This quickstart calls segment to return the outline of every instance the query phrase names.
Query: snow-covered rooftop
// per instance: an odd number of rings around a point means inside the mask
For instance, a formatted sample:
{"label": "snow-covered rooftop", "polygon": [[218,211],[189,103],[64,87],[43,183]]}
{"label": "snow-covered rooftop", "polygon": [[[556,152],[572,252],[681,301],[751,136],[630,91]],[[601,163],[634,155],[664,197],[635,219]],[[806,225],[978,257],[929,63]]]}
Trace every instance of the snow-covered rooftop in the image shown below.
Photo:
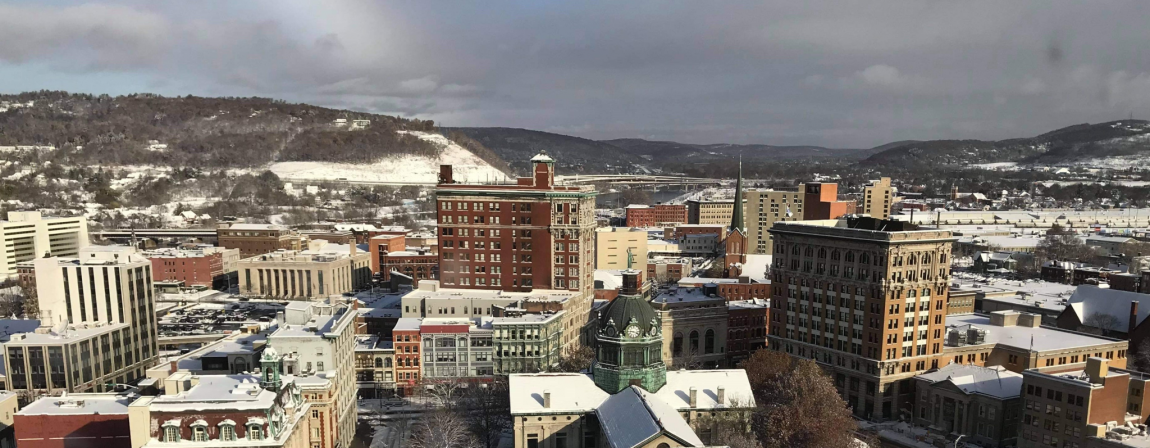
{"label": "snow-covered rooftop", "polygon": [[62,397],[46,396],[24,406],[17,414],[18,415],[109,415],[127,414],[129,404],[138,398],[138,396],[112,393],[79,393],[77,394],[68,394]]}
{"label": "snow-covered rooftop", "polygon": [[984,395],[1000,399],[1007,399],[1019,396],[1023,381],[1023,375],[1009,371],[1000,366],[986,367],[964,364],[955,364],[951,363],[938,370],[916,376],[916,379],[933,383],[948,381],[966,394],[975,394]]}
{"label": "snow-covered rooftop", "polygon": [[991,325],[989,316],[978,314],[957,314],[947,316],[946,323],[948,328],[957,328],[963,331],[971,326],[986,330],[985,344],[1000,344],[1025,350],[1045,351],[1095,346],[1120,342],[1114,339],[1106,338],[1049,327],[1006,326],[1006,327]]}

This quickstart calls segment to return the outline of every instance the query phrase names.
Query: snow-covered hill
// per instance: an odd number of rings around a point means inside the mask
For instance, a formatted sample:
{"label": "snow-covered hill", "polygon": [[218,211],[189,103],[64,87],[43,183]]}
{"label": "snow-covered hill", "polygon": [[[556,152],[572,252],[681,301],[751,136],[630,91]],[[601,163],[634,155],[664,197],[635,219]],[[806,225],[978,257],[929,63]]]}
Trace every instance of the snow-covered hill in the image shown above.
{"label": "snow-covered hill", "polygon": [[451,141],[442,135],[417,131],[397,131],[401,133],[411,134],[437,145],[440,149],[437,157],[406,155],[389,156],[370,164],[360,164],[321,162],[281,162],[272,164],[268,169],[287,181],[300,181],[345,180],[355,182],[379,182],[383,183],[432,185],[437,183],[440,165],[449,164],[453,166],[454,179],[463,182],[481,182],[505,178],[506,174],[500,171],[465,148]]}

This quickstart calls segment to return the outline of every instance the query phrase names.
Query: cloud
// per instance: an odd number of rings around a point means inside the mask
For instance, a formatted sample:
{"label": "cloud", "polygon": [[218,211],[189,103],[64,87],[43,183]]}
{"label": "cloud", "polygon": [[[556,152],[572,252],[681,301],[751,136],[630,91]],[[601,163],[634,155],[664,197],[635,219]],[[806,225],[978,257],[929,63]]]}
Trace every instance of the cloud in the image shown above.
{"label": "cloud", "polygon": [[714,4],[638,0],[621,4],[601,2],[455,4],[447,8],[434,2],[381,2],[338,0],[323,3],[258,0],[223,3],[106,1],[79,4],[62,1],[0,6],[0,91],[46,88],[91,90],[93,84],[119,94],[150,89],[169,95],[261,96],[430,119],[452,126],[486,125],[560,130],[591,139],[651,136],[700,143],[727,142],[869,147],[895,140],[937,138],[1004,138],[1035,135],[1069,124],[1150,115],[1150,60],[1143,51],[1150,43],[1142,22],[1150,6],[1136,2],[1068,2],[1055,9],[1038,0],[993,3],[933,2],[911,5],[895,0],[848,3],[835,6],[779,1]]}
{"label": "cloud", "polygon": [[47,59],[62,68],[73,69],[106,69],[123,70],[153,63],[163,58],[169,42],[166,30],[170,25],[167,19],[155,14],[117,5],[85,4],[59,8],[35,6],[0,5],[0,61],[18,63]]}
{"label": "cloud", "polygon": [[851,76],[840,78],[840,85],[846,89],[863,90],[877,90],[891,92],[902,92],[906,93],[926,91],[929,87],[929,82],[923,77],[905,74],[895,67],[884,64],[876,64],[855,72]]}

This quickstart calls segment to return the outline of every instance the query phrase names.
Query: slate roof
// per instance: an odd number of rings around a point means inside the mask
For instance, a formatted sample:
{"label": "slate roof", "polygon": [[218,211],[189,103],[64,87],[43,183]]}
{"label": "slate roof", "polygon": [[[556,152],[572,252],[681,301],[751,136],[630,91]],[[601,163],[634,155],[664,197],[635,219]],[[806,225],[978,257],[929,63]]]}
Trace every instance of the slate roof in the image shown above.
{"label": "slate roof", "polygon": [[1072,308],[1080,320],[1084,322],[1095,314],[1107,314],[1116,318],[1112,327],[1108,329],[1125,333],[1129,330],[1130,307],[1132,302],[1139,302],[1136,325],[1144,321],[1150,314],[1150,301],[1144,305],[1140,302],[1146,299],[1150,299],[1150,295],[1099,287],[1091,285],[1079,285],[1069,300],[1069,308]]}
{"label": "slate roof", "polygon": [[613,448],[632,448],[644,444],[663,433],[681,442],[686,446],[702,447],[703,443],[684,419],[676,410],[656,396],[645,391],[636,385],[630,387],[606,399],[596,411],[609,444]]}

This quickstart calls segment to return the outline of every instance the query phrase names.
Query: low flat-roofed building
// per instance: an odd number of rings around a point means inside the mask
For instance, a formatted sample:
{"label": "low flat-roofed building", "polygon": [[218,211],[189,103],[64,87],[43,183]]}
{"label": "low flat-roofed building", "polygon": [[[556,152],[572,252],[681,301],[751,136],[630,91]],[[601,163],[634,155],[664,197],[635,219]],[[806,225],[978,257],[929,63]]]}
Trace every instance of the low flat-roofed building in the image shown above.
{"label": "low flat-roofed building", "polygon": [[197,286],[214,287],[217,281],[224,273],[223,252],[168,248],[145,251],[142,255],[152,262],[153,281],[160,282],[181,281],[188,286]]}
{"label": "low flat-roofed building", "polygon": [[1109,360],[1092,356],[1083,368],[1055,373],[1030,370],[1023,372],[1022,398],[1025,402],[1018,441],[1020,448],[1051,446],[1071,446],[1090,447],[1090,437],[1105,437],[1106,429],[1111,424],[1124,425],[1128,423],[1145,424],[1144,407],[1147,402],[1145,392],[1147,385],[1147,376],[1143,373],[1111,368]]}
{"label": "low flat-roofed building", "polygon": [[395,392],[396,387],[394,362],[395,358],[394,346],[390,334],[386,339],[374,334],[356,336],[355,361],[356,377],[360,398],[381,398],[385,396],[392,396]]}
{"label": "low flat-roofed building", "polygon": [[107,390],[109,384],[122,384],[141,376],[143,372],[136,373],[140,365],[134,358],[124,354],[118,341],[131,340],[132,335],[128,324],[115,323],[99,325],[61,326],[55,329],[40,328],[36,332],[13,334],[4,345],[3,365],[6,376],[4,384],[7,390],[20,392],[22,400],[30,400],[39,396],[59,393],[100,392]]}
{"label": "low flat-roofed building", "polygon": [[945,435],[953,433],[966,434],[970,441],[986,447],[999,447],[1014,446],[1017,438],[1018,422],[1021,417],[1022,405],[1020,398],[1024,375],[1009,371],[1000,366],[990,367],[956,364],[950,364],[940,369],[915,376],[916,398],[914,402],[913,420],[916,425],[933,428]]}
{"label": "low flat-roofed building", "polygon": [[1041,316],[1013,311],[998,311],[988,315],[980,314],[956,315],[947,316],[943,351],[936,359],[937,364],[944,366],[949,363],[970,364],[982,366],[1002,366],[1014,372],[1022,372],[1029,369],[1053,372],[1080,369],[1085,365],[1087,358],[1095,356],[1107,359],[1113,367],[1125,368],[1127,361],[1127,341],[1041,325]]}
{"label": "low flat-roofed building", "polygon": [[495,308],[519,303],[527,307],[538,306],[537,310],[529,307],[527,312],[559,311],[564,309],[564,304],[576,298],[582,293],[578,291],[537,289],[527,292],[519,292],[498,290],[441,288],[438,281],[427,280],[420,283],[418,288],[404,295],[401,302],[403,317],[452,317],[477,318],[494,316]]}
{"label": "low flat-roofed building", "polygon": [[302,250],[306,244],[306,237],[292,231],[284,226],[269,224],[239,223],[217,229],[217,237],[218,245],[226,248],[239,249],[242,258],[247,258],[281,250]]}
{"label": "low flat-roofed building", "polygon": [[770,304],[769,299],[732,300],[727,302],[728,316],[727,356],[729,365],[733,366],[750,356],[753,352],[766,347],[769,320]]}
{"label": "low flat-roofed building", "polygon": [[14,422],[17,445],[23,448],[132,448],[129,419],[129,405],[137,396],[112,393],[82,393],[63,396],[46,396],[28,404],[15,414]]}
{"label": "low flat-roofed building", "polygon": [[655,291],[651,304],[659,315],[664,336],[662,358],[671,368],[699,368],[703,366],[715,367],[726,363],[728,316],[727,300],[717,295],[717,286],[709,285],[702,288],[673,288]]}
{"label": "low flat-roofed building", "polygon": [[493,317],[491,324],[494,348],[494,370],[497,375],[549,370],[558,363],[561,354],[562,320],[565,311],[534,314],[524,314],[512,317]]}
{"label": "low flat-roofed building", "polygon": [[322,240],[310,241],[308,250],[299,251],[285,250],[268,253],[241,260],[238,264],[240,283],[240,293],[248,296],[296,299],[314,299],[332,296],[367,288],[371,283],[370,255],[355,245],[332,244]]}

